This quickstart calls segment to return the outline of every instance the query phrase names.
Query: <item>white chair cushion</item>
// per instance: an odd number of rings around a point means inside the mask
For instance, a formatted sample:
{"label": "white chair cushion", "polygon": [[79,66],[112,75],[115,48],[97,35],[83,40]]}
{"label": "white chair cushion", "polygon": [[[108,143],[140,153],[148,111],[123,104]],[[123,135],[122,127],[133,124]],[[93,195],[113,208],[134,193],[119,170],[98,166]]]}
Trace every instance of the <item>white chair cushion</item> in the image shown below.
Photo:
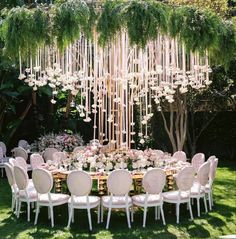
{"label": "white chair cushion", "polygon": [[[160,204],[162,200],[162,198],[158,195],[152,194],[150,194],[148,195],[147,204]],[[133,203],[136,205],[144,205],[145,203],[146,194],[142,194],[140,195],[136,195],[132,197]]]}
{"label": "white chair cushion", "polygon": [[[72,198],[74,199],[74,204],[76,207],[76,205],[84,207],[88,206],[87,205],[87,201],[86,196],[79,196],[81,197],[76,197]],[[98,206],[100,202],[100,198],[96,196],[89,196],[88,199],[89,199],[89,203],[90,207],[96,207]],[[69,205],[71,202],[71,196],[68,201]]]}
{"label": "white chair cushion", "polygon": [[[67,203],[70,197],[70,196],[66,194],[54,193],[49,194],[51,195],[51,200],[52,204],[62,204]],[[42,203],[48,204],[49,202],[48,194],[43,194],[39,196],[39,202]]]}
{"label": "white chair cushion", "polygon": [[[125,196],[113,196],[112,199],[112,205],[117,206],[125,207],[124,206],[126,205]],[[111,199],[111,196],[103,196],[102,199],[102,203],[105,207],[109,207],[109,203]],[[128,196],[128,205],[132,206],[130,205],[132,205],[132,201],[131,197]]]}
{"label": "white chair cushion", "polygon": [[[178,200],[178,196],[179,192],[177,191],[169,191],[171,192],[166,192],[162,194],[164,202],[165,200],[169,201],[173,201],[174,202]],[[181,192],[180,196],[180,200],[186,200],[188,199],[190,195],[189,192]]]}
{"label": "white chair cushion", "polygon": [[195,195],[199,194],[199,186],[200,188],[200,194],[204,194],[204,191],[202,187],[201,188],[201,184],[200,186],[198,182],[195,182],[192,187],[191,190],[191,195]]}
{"label": "white chair cushion", "polygon": [[[30,186],[28,186],[27,190],[28,198],[31,200],[37,200],[37,193],[34,187]],[[27,198],[25,190],[20,190],[19,193],[19,197],[25,199]]]}

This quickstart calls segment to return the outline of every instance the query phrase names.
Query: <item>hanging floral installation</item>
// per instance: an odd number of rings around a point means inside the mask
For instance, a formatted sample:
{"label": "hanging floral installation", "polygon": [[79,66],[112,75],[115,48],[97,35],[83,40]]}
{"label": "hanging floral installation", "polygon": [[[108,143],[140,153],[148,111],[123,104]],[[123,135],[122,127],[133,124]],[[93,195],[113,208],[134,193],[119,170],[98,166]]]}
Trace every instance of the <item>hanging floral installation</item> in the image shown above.
{"label": "hanging floral installation", "polygon": [[[16,21],[25,12],[33,19],[37,16],[38,21],[42,27],[44,19],[48,21],[47,30],[56,36],[49,41],[42,41],[42,34],[38,37],[40,42],[28,45],[21,41],[22,37],[15,39],[13,49],[18,47],[20,72],[19,79],[24,81],[36,91],[40,87],[47,85],[52,89],[52,104],[56,103],[58,91],[70,91],[74,97],[79,94],[81,98],[79,103],[73,101],[71,105],[76,108],[85,122],[93,121],[94,134],[93,139],[99,139],[101,144],[108,143],[111,148],[124,149],[130,149],[134,141],[134,135],[138,133],[141,145],[148,137],[147,125],[153,114],[153,102],[159,107],[162,100],[173,104],[176,91],[182,94],[187,92],[189,87],[200,90],[211,84],[209,77],[211,70],[209,66],[209,55],[216,50],[216,46],[222,45],[222,40],[227,39],[227,31],[235,38],[235,33],[228,25],[220,36],[219,27],[223,28],[222,20],[213,14],[201,12],[193,9],[181,8],[173,10],[168,6],[157,2],[136,0],[129,2],[108,1],[98,10],[99,14],[97,21],[95,16],[85,2],[76,0],[67,2],[47,14],[34,10],[31,16],[28,9],[18,11],[18,18],[15,13],[11,12],[8,19],[8,28],[11,17]],[[134,132],[134,107],[138,107],[140,114],[140,132]],[[235,41],[229,41],[231,48],[235,48]],[[33,27],[27,26],[30,31],[40,31]],[[9,43],[11,39],[9,27],[7,33]]]}

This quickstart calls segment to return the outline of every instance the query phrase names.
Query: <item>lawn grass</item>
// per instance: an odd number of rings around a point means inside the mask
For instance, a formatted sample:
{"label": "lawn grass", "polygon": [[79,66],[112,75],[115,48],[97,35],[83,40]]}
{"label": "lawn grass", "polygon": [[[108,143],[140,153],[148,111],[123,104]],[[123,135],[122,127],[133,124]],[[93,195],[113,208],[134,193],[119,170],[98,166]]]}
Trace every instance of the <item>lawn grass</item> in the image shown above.
{"label": "lawn grass", "polygon": [[[147,225],[145,229],[142,228],[142,211],[140,210],[135,213],[132,229],[128,229],[124,212],[116,213],[112,213],[109,231],[105,229],[105,222],[101,224],[96,224],[96,214],[92,212],[93,224],[93,231],[89,233],[87,216],[86,212],[77,210],[75,214],[75,222],[68,231],[66,227],[68,218],[67,207],[65,206],[55,208],[55,226],[52,230],[50,226],[50,221],[47,220],[47,208],[41,208],[37,227],[33,225],[34,217],[34,211],[31,215],[31,222],[28,223],[26,219],[26,207],[23,205],[23,211],[18,219],[11,213],[11,193],[6,179],[0,179],[0,239],[27,238],[104,238],[102,239],[111,238],[121,239],[128,238],[182,238],[217,238],[223,235],[236,234],[236,177],[235,162],[221,162],[217,170],[217,174],[214,186],[214,191],[213,195],[215,204],[212,211],[206,214],[204,211],[204,207],[201,203],[201,217],[197,219],[197,215],[196,203],[193,207],[194,221],[189,221],[189,213],[186,209],[185,205],[182,206],[180,212],[180,224],[177,226],[173,206],[165,203],[164,210],[167,225],[163,226],[160,220],[154,221],[154,212],[152,209],[148,211],[147,221]],[[106,214],[104,219],[106,220]]]}

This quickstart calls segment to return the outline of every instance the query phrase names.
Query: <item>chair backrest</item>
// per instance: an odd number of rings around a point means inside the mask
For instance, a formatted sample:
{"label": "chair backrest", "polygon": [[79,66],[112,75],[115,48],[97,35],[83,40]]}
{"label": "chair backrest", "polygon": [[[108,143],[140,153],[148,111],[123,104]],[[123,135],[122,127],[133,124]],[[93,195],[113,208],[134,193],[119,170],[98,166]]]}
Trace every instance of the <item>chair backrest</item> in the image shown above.
{"label": "chair backrest", "polygon": [[4,157],[2,148],[0,146],[0,163],[2,163]]}
{"label": "chair backrest", "polygon": [[43,158],[46,160],[44,161],[53,160],[53,155],[56,151],[57,152],[59,151],[55,148],[46,148],[43,154]]}
{"label": "chair backrest", "polygon": [[23,140],[19,140],[18,143],[18,147],[21,147],[25,149],[25,150],[29,149],[29,143],[25,140],[21,139]]}
{"label": "chair backrest", "polygon": [[187,160],[185,152],[181,151],[178,151],[173,154],[173,158],[175,158],[179,161],[187,162],[185,161]]}
{"label": "chair backrest", "polygon": [[4,165],[5,167],[5,171],[7,176],[8,182],[10,186],[13,186],[15,183],[13,168],[9,163],[5,163]]}
{"label": "chair backrest", "polygon": [[73,149],[73,153],[75,153],[75,154],[85,149],[85,146],[78,146]]}
{"label": "chair backrest", "polygon": [[27,172],[27,164],[24,158],[22,157],[15,157],[15,162],[14,162],[16,166],[18,166],[22,168]]}
{"label": "chair backrest", "polygon": [[28,180],[28,175],[26,171],[21,167],[17,166],[14,166],[14,176],[16,184],[20,191],[21,190],[25,190],[27,188],[29,179]]}
{"label": "chair backrest", "polygon": [[9,158],[9,163],[12,167],[17,166],[16,161],[14,158]]}
{"label": "chair backrest", "polygon": [[108,192],[113,193],[111,194],[119,196],[127,194],[130,190],[132,183],[132,178],[131,174],[128,171],[121,169],[117,170],[112,171],[110,175],[108,176],[107,183]]}
{"label": "chair backrest", "polygon": [[147,171],[143,178],[142,183],[142,185],[145,191],[150,194],[157,194],[161,193],[164,187],[166,180],[166,176],[165,172],[161,169],[156,168],[148,171]]}
{"label": "chair backrest", "polygon": [[210,164],[210,163],[211,162],[206,162],[202,164],[199,169],[197,173],[197,178],[199,183],[203,186],[205,186],[209,181]]}
{"label": "chair backrest", "polygon": [[31,155],[30,158],[30,162],[32,169],[33,170],[39,167],[44,163],[44,159],[43,158],[40,154],[35,153]]}
{"label": "chair backrest", "polygon": [[32,178],[36,191],[41,194],[45,194],[50,192],[53,186],[53,180],[52,176],[50,172],[44,169],[36,168],[38,169],[33,170],[32,174]]}
{"label": "chair backrest", "polygon": [[17,157],[21,157],[25,159],[26,162],[28,158],[28,153],[27,152],[24,148],[20,147],[17,147],[13,149],[14,157],[16,158]]}
{"label": "chair backrest", "polygon": [[213,159],[210,165],[210,168],[209,177],[212,184],[215,178],[216,172],[216,171],[218,164],[218,158],[214,158],[214,161]]}
{"label": "chair backrest", "polygon": [[65,161],[63,160],[67,159],[67,155],[63,152],[56,152],[54,153],[53,154],[53,161],[60,162]]}
{"label": "chair backrest", "polygon": [[2,150],[4,158],[6,155],[6,151],[7,151],[5,143],[1,141],[0,143],[0,147]]}
{"label": "chair backrest", "polygon": [[205,161],[205,155],[202,153],[198,153],[194,155],[192,159],[191,164],[194,168],[196,172],[197,172],[200,167]]}
{"label": "chair backrest", "polygon": [[217,156],[213,155],[209,157],[207,161],[209,161],[211,164],[212,162],[216,157]]}
{"label": "chair backrest", "polygon": [[92,181],[91,177],[87,172],[83,171],[79,171],[75,170],[77,171],[73,171],[68,175],[67,180],[67,185],[69,190],[71,194],[77,196],[81,196],[88,195],[90,192],[92,188]]}
{"label": "chair backrest", "polygon": [[186,191],[190,190],[193,184],[194,180],[195,171],[193,167],[192,166],[189,166],[185,167],[179,172],[177,176],[176,181],[177,186],[180,191]]}

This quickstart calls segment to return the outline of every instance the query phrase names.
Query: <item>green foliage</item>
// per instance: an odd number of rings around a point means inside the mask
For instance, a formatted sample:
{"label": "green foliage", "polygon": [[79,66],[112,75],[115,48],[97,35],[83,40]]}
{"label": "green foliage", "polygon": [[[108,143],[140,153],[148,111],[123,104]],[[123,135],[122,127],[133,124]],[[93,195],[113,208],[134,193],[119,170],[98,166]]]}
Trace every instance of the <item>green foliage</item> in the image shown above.
{"label": "green foliage", "polygon": [[23,56],[29,51],[33,53],[35,52],[38,46],[42,45],[45,41],[47,36],[48,28],[48,20],[47,13],[40,8],[34,9],[28,9],[25,7],[17,7],[10,10],[2,26],[3,37],[5,40],[5,46],[8,54],[14,57],[18,57],[19,50]]}
{"label": "green foliage", "polygon": [[209,11],[205,11],[192,7],[180,7],[172,11],[170,18],[169,31],[171,36],[174,37],[178,36],[185,44],[187,48],[193,50],[193,51],[198,50],[202,51],[211,47],[215,45],[217,41],[217,36],[216,32],[217,28],[220,23],[220,18],[216,16],[216,15]]}
{"label": "green foliage", "polygon": [[103,46],[104,46],[108,43],[113,40],[117,33],[121,30],[122,26],[124,23],[124,21],[122,17],[122,13],[121,11],[124,5],[125,4],[120,1],[109,1],[109,0],[104,3],[103,10],[100,16],[99,17],[97,24],[97,30],[99,34],[99,44]]}
{"label": "green foliage", "polygon": [[149,40],[155,39],[158,33],[168,34],[172,37],[178,38],[185,44],[188,49],[202,51],[209,50],[212,58],[223,64],[227,65],[235,55],[235,30],[232,23],[224,22],[220,17],[208,10],[203,10],[196,7],[184,6],[175,8],[171,8],[169,5],[152,0],[132,0],[128,2],[121,0],[107,1],[102,5],[102,9],[98,18],[98,12],[91,6],[80,0],[70,0],[47,8],[43,5],[40,5],[36,8],[17,7],[3,14],[3,20],[0,19],[0,37],[4,40],[5,44],[6,52],[12,56],[17,57],[20,49],[22,55],[26,55],[30,51],[34,53],[38,46],[56,41],[61,50],[77,39],[82,31],[88,37],[92,37],[93,30],[95,27],[99,35],[99,45],[104,46],[116,38],[117,33],[123,29],[127,30],[131,44],[144,47]]}
{"label": "green foliage", "polygon": [[235,59],[236,55],[236,36],[235,27],[233,23],[229,21],[222,21],[218,26],[218,40],[216,46],[212,49],[211,54],[212,62],[216,64],[220,64],[225,65],[227,69],[233,59]]}
{"label": "green foliage", "polygon": [[169,3],[179,6],[183,5],[184,6],[192,6],[196,7],[200,9],[205,9],[209,10],[214,11],[217,15],[224,16],[226,15],[229,9],[228,10],[228,5],[230,1],[226,0],[168,0]]}
{"label": "green foliage", "polygon": [[82,31],[88,35],[90,35],[91,30],[89,27],[90,12],[88,7],[86,3],[84,1],[78,0],[70,0],[62,4],[57,8],[56,7],[56,11],[54,19],[54,27],[57,40],[57,43],[60,49],[62,49],[68,45],[70,43],[76,40],[79,36],[81,31]]}
{"label": "green foliage", "polygon": [[132,0],[129,4],[124,10],[124,14],[126,22],[126,26],[128,30],[129,37],[131,44],[135,44],[139,46],[144,47],[148,40],[155,39],[157,36],[158,32],[166,32],[167,30],[168,15],[167,6],[161,3],[153,1]]}

